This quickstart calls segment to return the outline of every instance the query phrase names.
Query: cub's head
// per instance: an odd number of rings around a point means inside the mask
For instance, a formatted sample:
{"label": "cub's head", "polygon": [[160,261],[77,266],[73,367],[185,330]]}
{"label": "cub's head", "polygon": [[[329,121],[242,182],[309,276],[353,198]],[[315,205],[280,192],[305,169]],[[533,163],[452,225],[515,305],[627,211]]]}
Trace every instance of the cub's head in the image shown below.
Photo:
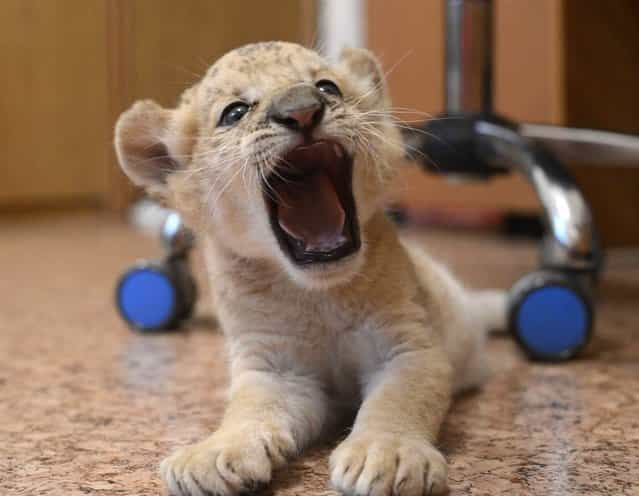
{"label": "cub's head", "polygon": [[391,163],[401,154],[400,137],[388,113],[383,73],[373,54],[361,49],[347,49],[333,65],[313,51],[291,43],[273,42],[244,46],[221,57],[198,84],[186,91],[176,109],[166,109],[150,101],[138,102],[121,116],[116,126],[116,149],[122,168],[135,183],[165,197],[201,234],[212,236],[229,250],[244,258],[266,258],[281,266],[295,281],[308,288],[323,288],[348,281],[359,269],[365,256],[367,223],[380,207],[384,187],[392,175]]}

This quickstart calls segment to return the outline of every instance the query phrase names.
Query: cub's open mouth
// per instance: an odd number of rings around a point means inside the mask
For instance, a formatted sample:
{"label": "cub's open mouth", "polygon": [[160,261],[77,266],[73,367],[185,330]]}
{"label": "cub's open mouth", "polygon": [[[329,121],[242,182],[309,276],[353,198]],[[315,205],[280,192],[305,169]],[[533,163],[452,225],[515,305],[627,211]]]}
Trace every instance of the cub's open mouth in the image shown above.
{"label": "cub's open mouth", "polygon": [[352,178],[353,160],[339,143],[323,140],[295,147],[282,157],[275,171],[271,173],[263,185],[265,201],[269,212],[271,226],[282,250],[295,264],[304,265],[336,261],[356,252],[360,247],[360,235],[352,189]]}

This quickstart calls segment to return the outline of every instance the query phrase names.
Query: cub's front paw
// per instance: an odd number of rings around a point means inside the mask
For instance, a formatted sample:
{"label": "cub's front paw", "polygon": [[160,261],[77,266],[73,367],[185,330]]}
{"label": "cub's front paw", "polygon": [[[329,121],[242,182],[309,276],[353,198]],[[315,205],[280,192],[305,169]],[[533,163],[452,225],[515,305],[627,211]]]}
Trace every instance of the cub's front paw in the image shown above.
{"label": "cub's front paw", "polygon": [[177,496],[230,496],[253,490],[270,481],[273,469],[282,466],[288,457],[293,455],[296,451],[294,439],[286,434],[267,432],[261,429],[245,429],[232,433],[218,432],[205,441],[179,449],[161,463],[160,472],[172,495]]}
{"label": "cub's front paw", "polygon": [[331,481],[335,488],[344,494],[362,496],[415,496],[444,494],[447,490],[447,464],[440,452],[426,441],[412,437],[393,436],[388,434],[364,433],[357,434],[353,433],[333,451],[330,459]]}

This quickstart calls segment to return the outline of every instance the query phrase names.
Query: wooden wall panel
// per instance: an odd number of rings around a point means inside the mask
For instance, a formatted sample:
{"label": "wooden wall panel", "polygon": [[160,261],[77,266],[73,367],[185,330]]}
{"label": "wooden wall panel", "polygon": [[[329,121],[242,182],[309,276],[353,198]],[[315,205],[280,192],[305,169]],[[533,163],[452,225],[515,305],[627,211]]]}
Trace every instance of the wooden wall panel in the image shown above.
{"label": "wooden wall panel", "polygon": [[[565,120],[568,125],[597,128],[639,134],[639,3],[635,0],[616,0],[612,2],[602,2],[598,0],[565,0],[564,39],[566,68],[565,73]],[[639,245],[639,168],[622,169],[611,164],[600,168],[583,167],[573,163],[573,170],[592,207],[605,243],[610,246]]]}
{"label": "wooden wall panel", "polygon": [[444,17],[443,2],[439,0],[404,0],[396,2],[389,2],[385,0],[368,0],[368,44],[380,59],[387,74],[393,104],[398,107],[413,109],[417,111],[412,117],[409,113],[406,118],[423,119],[425,112],[430,115],[435,115],[443,110],[444,80]]}
{"label": "wooden wall panel", "polygon": [[35,0],[1,0],[0,9],[0,65],[3,69],[0,79],[0,134],[2,141],[0,148],[0,205],[28,205],[35,202],[94,202],[102,192],[106,176],[105,143],[107,121],[105,117],[108,106],[106,67],[104,60],[106,41],[104,19],[106,6],[100,1],[71,0],[59,1]]}
{"label": "wooden wall panel", "polygon": [[106,58],[109,93],[109,105],[108,112],[105,116],[108,133],[105,143],[106,147],[108,178],[104,202],[107,207],[113,211],[123,212],[139,193],[117,165],[117,159],[113,145],[113,127],[122,111],[130,105],[133,99],[132,95],[133,65],[134,55],[131,49],[133,37],[133,19],[132,6],[129,0],[106,0],[106,25],[107,47]]}
{"label": "wooden wall panel", "polygon": [[509,118],[522,122],[560,124],[564,122],[563,79],[564,69],[563,24],[563,0],[495,0],[495,37],[495,107],[496,111]]}
{"label": "wooden wall panel", "polygon": [[602,2],[598,0],[565,0],[565,13],[562,42],[565,46],[565,104],[566,108],[565,117],[566,124],[639,134],[639,2],[635,0],[615,0],[611,2]]}
{"label": "wooden wall panel", "polygon": [[[495,0],[495,102],[496,110],[513,119],[536,122],[557,123],[562,120],[561,77],[561,54],[556,49],[561,33],[561,0]],[[392,69],[388,77],[394,105],[418,110],[410,118],[424,117],[424,113],[436,115],[444,109],[444,0],[403,0],[395,3],[382,0],[369,0],[368,21],[369,45],[381,58],[386,70]],[[537,199],[527,182],[516,174],[481,183],[452,184],[442,177],[424,174],[408,166],[397,185],[397,201],[415,209],[443,206],[527,210],[539,210]]]}
{"label": "wooden wall panel", "polygon": [[278,0],[276,4],[251,0],[216,1],[188,0],[134,0],[132,4],[132,37],[131,42],[133,72],[131,84],[133,98],[153,98],[165,105],[173,105],[181,91],[197,80],[215,60],[229,50],[249,42],[275,40],[299,41],[302,37],[301,6],[297,0]]}
{"label": "wooden wall panel", "polygon": [[[114,35],[121,39],[119,46],[111,45],[121,53],[113,57],[111,80],[114,88],[111,127],[119,114],[137,99],[151,98],[166,106],[173,106],[181,92],[199,79],[215,60],[229,50],[246,43],[272,40],[307,41],[313,31],[311,27],[314,4],[311,0],[278,0],[276,9],[271,2],[244,0],[207,1],[203,0],[108,0],[112,5],[111,14],[118,19],[115,25],[120,31]],[[109,205],[117,211],[129,204],[134,192],[112,158],[110,166],[112,189]]]}
{"label": "wooden wall panel", "polygon": [[244,43],[268,40],[308,41],[315,33],[313,16],[315,7],[314,0],[279,0],[275,3],[250,0],[1,0],[0,5],[0,63],[4,69],[0,82],[0,209],[67,204],[99,204],[122,210],[128,204],[134,192],[117,167],[112,148],[113,125],[119,114],[138,98],[153,98],[166,105],[174,104],[180,92],[197,79],[215,59],[228,50]]}

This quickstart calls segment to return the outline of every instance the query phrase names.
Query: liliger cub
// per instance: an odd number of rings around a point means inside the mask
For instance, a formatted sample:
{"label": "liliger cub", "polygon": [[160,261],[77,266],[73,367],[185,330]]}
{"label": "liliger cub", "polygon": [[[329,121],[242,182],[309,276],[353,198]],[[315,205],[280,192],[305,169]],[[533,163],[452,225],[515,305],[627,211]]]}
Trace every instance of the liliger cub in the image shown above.
{"label": "liliger cub", "polygon": [[473,293],[464,289],[449,273],[420,250],[403,245],[382,211],[382,201],[402,149],[400,135],[389,112],[389,101],[381,67],[371,52],[348,48],[334,64],[313,51],[291,43],[271,42],[243,46],[221,57],[198,83],[186,91],[175,109],[165,109],[151,101],[139,101],[121,116],[116,127],[116,149],[122,168],[135,183],[166,199],[197,232],[205,252],[218,318],[227,340],[231,377],[229,404],[217,430],[201,442],[178,450],[161,463],[161,474],[173,495],[238,495],[271,480],[272,474],[349,411],[356,412],[353,428],[330,456],[331,483],[345,494],[411,496],[446,492],[447,462],[434,444],[454,391],[477,385],[484,375],[481,346],[485,329],[503,323],[503,297],[495,292]]}

